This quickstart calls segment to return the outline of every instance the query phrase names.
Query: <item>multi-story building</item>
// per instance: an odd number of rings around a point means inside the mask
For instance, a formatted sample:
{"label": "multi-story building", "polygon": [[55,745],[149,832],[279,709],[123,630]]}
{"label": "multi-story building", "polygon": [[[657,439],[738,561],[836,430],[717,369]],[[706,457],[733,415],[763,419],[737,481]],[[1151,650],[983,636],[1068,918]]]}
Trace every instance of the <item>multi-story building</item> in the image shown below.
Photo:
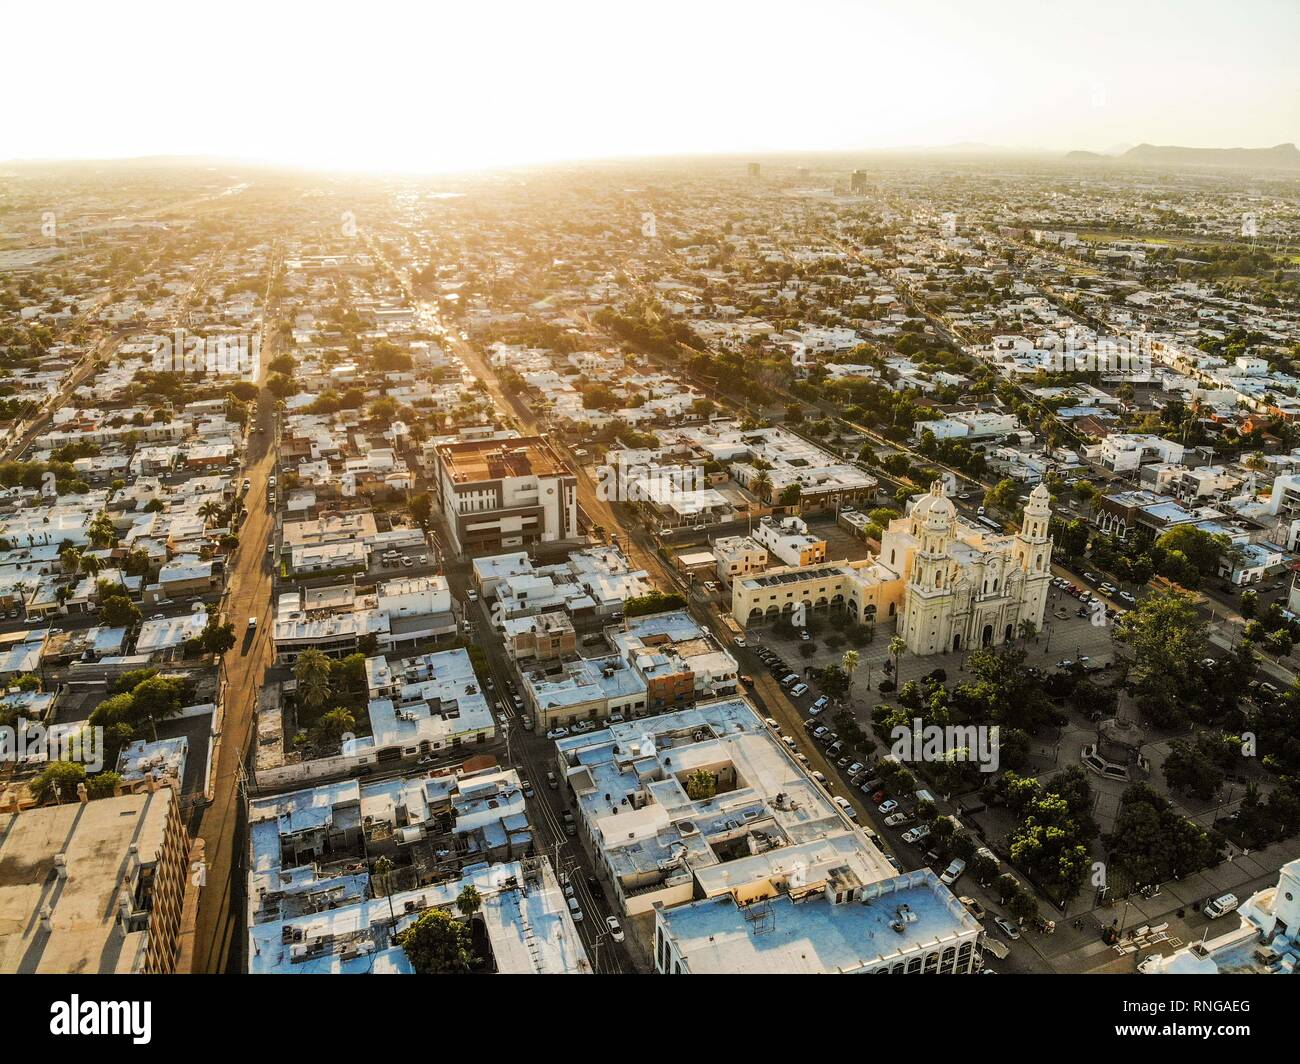
{"label": "multi-story building", "polygon": [[437,480],[439,501],[457,551],[464,553],[498,552],[543,543],[578,539],[576,478],[543,437],[522,437],[505,440],[483,440],[448,443],[437,447]]}
{"label": "multi-story building", "polygon": [[483,903],[476,917],[484,934],[481,970],[525,974],[587,972],[590,967],[565,896],[547,860],[535,857],[521,782],[515,770],[484,770],[365,782],[346,780],[255,800],[249,806],[248,970],[253,973],[410,973],[415,970],[397,938],[432,907],[457,915],[456,898],[472,885]]}
{"label": "multi-story building", "polygon": [[179,797],[169,784],[149,781],[135,792],[89,801],[82,784],[79,802],[21,810],[0,811],[0,971],[14,973],[168,974],[176,971],[182,905],[189,874],[189,839],[182,820]]}
{"label": "multi-story building", "polygon": [[825,561],[827,545],[825,540],[809,534],[807,523],[795,515],[782,518],[763,517],[753,533],[753,539],[784,564],[792,566],[806,566]]}
{"label": "multi-story building", "polygon": [[657,713],[736,691],[739,677],[739,663],[683,610],[629,619],[622,627],[606,629],[606,636],[615,653],[546,664],[541,662],[521,672],[523,696],[538,729],[584,725],[613,717],[622,719]]}
{"label": "multi-story building", "polygon": [[716,570],[718,578],[728,588],[739,578],[762,571],[768,564],[768,551],[752,537],[744,536],[729,536],[713,540],[713,551],[716,562]]}
{"label": "multi-story building", "polygon": [[712,898],[670,908],[655,906],[655,970],[662,974],[970,974],[982,967],[979,924],[928,868],[873,883],[863,883],[846,867],[742,904],[735,895],[722,901]]}
{"label": "multi-story building", "polygon": [[872,839],[812,777],[744,699],[736,696],[558,741],[557,769],[573,793],[581,824],[596,858],[607,872],[620,910],[628,915],[655,914],[655,967],[662,972],[815,972],[901,970],[968,972],[977,964],[980,926],[928,869],[899,876]]}

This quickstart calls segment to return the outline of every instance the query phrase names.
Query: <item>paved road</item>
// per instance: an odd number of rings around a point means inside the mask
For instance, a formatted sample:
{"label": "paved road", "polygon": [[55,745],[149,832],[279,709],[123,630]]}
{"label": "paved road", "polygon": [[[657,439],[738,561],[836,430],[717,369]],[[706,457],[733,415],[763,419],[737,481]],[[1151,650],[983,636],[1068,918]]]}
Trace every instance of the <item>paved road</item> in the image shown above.
{"label": "paved road", "polygon": [[[193,971],[219,973],[239,964],[243,949],[244,915],[234,906],[243,900],[244,855],[242,771],[253,725],[258,690],[273,656],[269,627],[272,614],[272,570],[266,550],[275,522],[267,501],[267,482],[275,462],[275,431],[274,396],[262,389],[255,424],[262,431],[251,434],[243,473],[252,483],[245,500],[249,514],[239,533],[240,541],[228,578],[227,619],[235,624],[237,643],[224,657],[225,686],[223,723],[217,751],[212,803],[205,809],[198,834],[205,840],[206,882],[200,897],[195,939]],[[257,629],[251,634],[245,629],[248,617],[258,618]],[[264,382],[266,361],[274,356],[266,355],[260,373]],[[270,344],[264,337],[263,351],[267,353]]]}

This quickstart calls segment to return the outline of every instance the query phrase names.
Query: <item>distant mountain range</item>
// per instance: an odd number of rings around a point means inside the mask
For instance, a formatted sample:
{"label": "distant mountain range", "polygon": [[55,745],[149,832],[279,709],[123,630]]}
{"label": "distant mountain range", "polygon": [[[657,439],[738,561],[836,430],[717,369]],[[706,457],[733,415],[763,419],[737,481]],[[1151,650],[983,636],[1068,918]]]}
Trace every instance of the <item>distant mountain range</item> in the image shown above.
{"label": "distant mountain range", "polygon": [[1300,169],[1300,151],[1294,143],[1286,143],[1267,148],[1197,148],[1178,146],[1163,146],[1144,143],[1115,155],[1086,151],[1072,151],[1067,154],[1066,159],[1083,162],[1117,162],[1148,166],[1208,166],[1241,167],[1264,169]]}

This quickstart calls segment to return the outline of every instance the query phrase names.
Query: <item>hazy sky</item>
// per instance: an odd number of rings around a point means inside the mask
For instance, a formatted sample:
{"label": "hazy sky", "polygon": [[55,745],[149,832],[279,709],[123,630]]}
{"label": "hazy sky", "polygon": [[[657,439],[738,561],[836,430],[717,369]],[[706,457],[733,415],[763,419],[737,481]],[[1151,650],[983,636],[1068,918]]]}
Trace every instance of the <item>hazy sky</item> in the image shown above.
{"label": "hazy sky", "polygon": [[875,148],[974,141],[1012,147],[1102,149],[1141,142],[1258,147],[1300,138],[1300,0],[656,0],[636,4],[623,0],[283,2],[46,2],[8,5],[0,18],[7,44],[0,159],[116,157],[156,154],[211,154],[360,169],[438,170],[556,159],[671,153]]}

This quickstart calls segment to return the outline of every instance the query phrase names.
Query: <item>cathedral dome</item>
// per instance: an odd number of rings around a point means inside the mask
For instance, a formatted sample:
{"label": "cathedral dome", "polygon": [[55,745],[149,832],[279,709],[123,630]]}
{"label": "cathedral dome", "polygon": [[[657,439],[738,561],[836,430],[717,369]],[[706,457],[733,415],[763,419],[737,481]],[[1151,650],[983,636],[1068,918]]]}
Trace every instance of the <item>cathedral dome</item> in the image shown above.
{"label": "cathedral dome", "polygon": [[917,502],[913,508],[912,515],[917,522],[932,530],[949,529],[956,516],[955,506],[943,493],[942,484],[937,481],[932,484],[930,492]]}

